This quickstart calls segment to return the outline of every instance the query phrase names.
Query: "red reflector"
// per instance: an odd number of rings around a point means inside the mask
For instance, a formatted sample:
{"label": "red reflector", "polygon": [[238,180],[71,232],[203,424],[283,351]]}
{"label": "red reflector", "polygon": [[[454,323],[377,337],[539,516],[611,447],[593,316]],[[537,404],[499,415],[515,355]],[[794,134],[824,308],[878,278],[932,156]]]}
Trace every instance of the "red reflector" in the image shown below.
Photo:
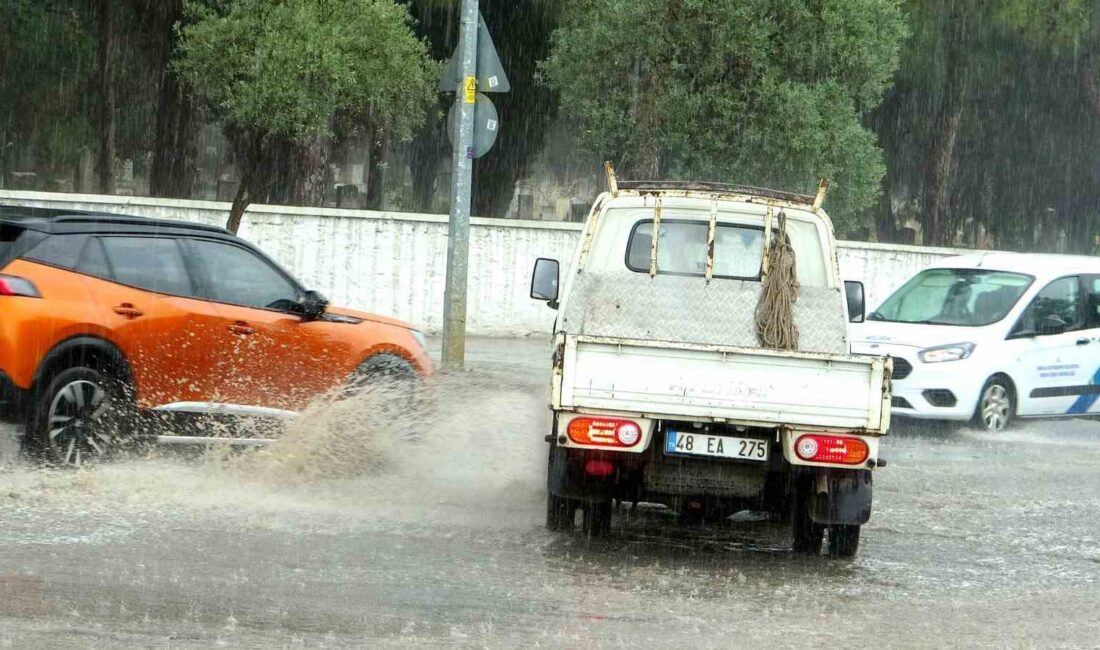
{"label": "red reflector", "polygon": [[608,418],[580,417],[572,420],[567,427],[568,437],[576,444],[612,447],[631,447],[636,445],[642,438],[641,428],[633,421]]}
{"label": "red reflector", "polygon": [[807,434],[798,438],[794,446],[796,455],[802,460],[825,463],[848,464],[859,464],[865,461],[869,454],[869,449],[865,441],[860,438],[819,434]]}
{"label": "red reflector", "polygon": [[34,284],[23,278],[7,275],[0,275],[0,296],[12,296],[33,297],[37,298],[41,296]]}
{"label": "red reflector", "polygon": [[614,466],[611,462],[604,460],[588,460],[585,466],[585,470],[588,475],[599,477],[606,477],[612,474],[615,470]]}

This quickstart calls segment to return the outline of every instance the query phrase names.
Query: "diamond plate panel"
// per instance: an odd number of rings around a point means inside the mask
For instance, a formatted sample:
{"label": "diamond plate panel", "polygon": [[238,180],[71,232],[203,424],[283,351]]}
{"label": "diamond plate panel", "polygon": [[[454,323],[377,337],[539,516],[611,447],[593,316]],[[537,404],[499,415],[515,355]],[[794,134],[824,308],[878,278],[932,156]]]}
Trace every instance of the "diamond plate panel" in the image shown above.
{"label": "diamond plate panel", "polygon": [[[659,275],[653,278],[641,273],[607,274],[585,272],[576,278],[563,317],[563,328],[566,333],[579,335],[757,347],[753,314],[761,292],[760,283],[729,280],[715,280],[708,285],[702,278]],[[800,350],[810,352],[847,353],[846,331],[841,290],[816,287],[801,287],[795,307],[795,322],[799,329]]]}

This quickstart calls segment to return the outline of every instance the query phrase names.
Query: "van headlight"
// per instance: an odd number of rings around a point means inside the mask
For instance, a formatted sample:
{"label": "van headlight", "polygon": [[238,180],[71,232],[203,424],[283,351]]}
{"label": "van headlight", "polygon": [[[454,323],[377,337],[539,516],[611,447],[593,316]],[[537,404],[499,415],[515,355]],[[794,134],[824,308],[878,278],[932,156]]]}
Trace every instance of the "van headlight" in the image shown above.
{"label": "van headlight", "polygon": [[421,348],[423,350],[427,351],[426,339],[425,335],[421,332],[417,330],[410,329],[409,331],[412,336]]}
{"label": "van headlight", "polygon": [[976,346],[974,343],[966,342],[940,346],[925,349],[918,352],[918,358],[925,363],[936,363],[961,360],[969,357],[972,353]]}

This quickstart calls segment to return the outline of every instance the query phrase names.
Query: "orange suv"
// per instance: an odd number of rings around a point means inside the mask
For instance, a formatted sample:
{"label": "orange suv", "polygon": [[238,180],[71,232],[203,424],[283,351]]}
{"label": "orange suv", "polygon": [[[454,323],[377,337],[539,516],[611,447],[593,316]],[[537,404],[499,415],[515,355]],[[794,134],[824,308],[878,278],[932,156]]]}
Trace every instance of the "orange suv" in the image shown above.
{"label": "orange suv", "polygon": [[321,295],[304,287],[257,248],[219,227],[137,217],[5,206],[0,208],[0,413],[26,423],[24,442],[59,463],[79,465],[108,452],[125,434],[130,415],[147,411],[238,416],[278,416],[295,413],[320,394],[376,378],[418,380],[432,373],[422,334],[403,322],[374,315],[329,307]]}

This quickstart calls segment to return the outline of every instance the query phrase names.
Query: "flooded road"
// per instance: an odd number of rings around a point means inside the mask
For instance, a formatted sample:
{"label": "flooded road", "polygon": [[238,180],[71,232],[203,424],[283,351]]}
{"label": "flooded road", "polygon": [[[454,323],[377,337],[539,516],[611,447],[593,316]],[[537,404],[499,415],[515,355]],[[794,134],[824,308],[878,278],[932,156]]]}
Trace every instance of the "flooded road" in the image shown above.
{"label": "flooded road", "polygon": [[[77,472],[44,470],[17,457],[10,428],[0,446],[0,647],[170,647],[540,646],[800,647],[858,643],[892,647],[1097,647],[1100,631],[1100,423],[1076,421],[1033,423],[999,437],[952,429],[903,428],[892,433],[882,448],[890,466],[877,473],[874,512],[855,561],[793,557],[786,548],[788,531],[778,524],[748,521],[704,529],[679,529],[660,509],[618,513],[611,539],[593,543],[543,530],[548,345],[543,341],[472,341],[469,373],[442,383],[435,415],[412,444],[379,423],[349,421],[350,413],[311,413],[298,435],[318,445],[293,445],[265,458],[156,453]],[[326,463],[356,477],[326,479]]]}

